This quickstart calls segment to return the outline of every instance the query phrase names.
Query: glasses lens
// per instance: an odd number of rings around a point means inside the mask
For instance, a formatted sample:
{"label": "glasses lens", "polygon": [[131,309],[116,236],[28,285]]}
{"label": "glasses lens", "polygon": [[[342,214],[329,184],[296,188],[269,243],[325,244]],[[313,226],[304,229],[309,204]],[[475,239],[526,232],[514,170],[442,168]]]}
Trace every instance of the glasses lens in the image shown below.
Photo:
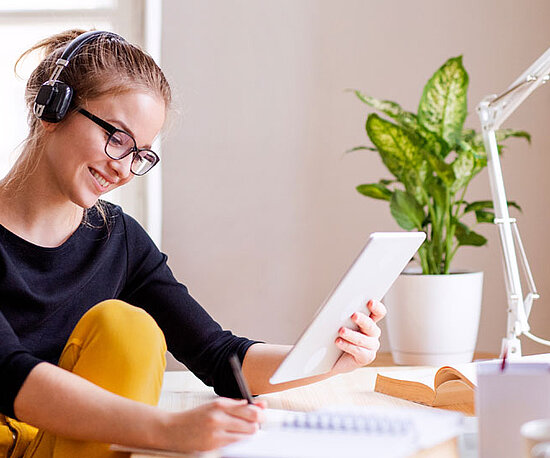
{"label": "glasses lens", "polygon": [[111,158],[116,159],[120,159],[128,155],[132,151],[135,146],[135,142],[133,138],[128,134],[122,131],[116,131],[109,136],[106,147],[106,152]]}
{"label": "glasses lens", "polygon": [[149,171],[158,161],[158,158],[155,153],[149,150],[139,150],[135,155],[132,161],[131,168],[132,172],[137,175],[143,175]]}

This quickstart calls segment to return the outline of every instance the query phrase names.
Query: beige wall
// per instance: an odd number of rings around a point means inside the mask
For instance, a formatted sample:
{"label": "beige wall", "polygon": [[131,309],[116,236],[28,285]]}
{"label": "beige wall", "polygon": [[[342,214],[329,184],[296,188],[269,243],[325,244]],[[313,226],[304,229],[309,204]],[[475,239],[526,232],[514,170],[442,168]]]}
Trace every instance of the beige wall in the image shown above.
{"label": "beige wall", "polygon": [[[518,0],[419,1],[337,0],[163,0],[163,65],[174,87],[180,112],[163,145],[164,213],[163,248],[176,275],[223,326],[250,337],[291,344],[372,231],[397,230],[386,203],[361,197],[354,186],[389,176],[375,153],[342,154],[347,148],[367,142],[364,127],[366,108],[344,89],[357,87],[372,95],[399,101],[406,109],[415,110],[425,81],[448,57],[462,54],[470,77],[468,125],[478,128],[474,107],[485,94],[501,91],[550,45],[550,3],[545,0],[531,0],[527,9]],[[550,338],[550,256],[548,176],[550,172],[550,88],[541,88],[513,116],[506,125],[526,129],[534,135],[532,147],[512,140],[503,161],[508,196],[524,207],[519,223],[542,298],[532,314],[533,331]],[[486,248],[463,248],[454,265],[484,271],[486,276],[482,319],[478,349],[497,352],[505,329],[505,294],[496,227],[486,225],[479,230],[491,241]],[[472,200],[490,197],[486,173],[475,182],[468,197]],[[525,352],[544,349],[524,340]]]}

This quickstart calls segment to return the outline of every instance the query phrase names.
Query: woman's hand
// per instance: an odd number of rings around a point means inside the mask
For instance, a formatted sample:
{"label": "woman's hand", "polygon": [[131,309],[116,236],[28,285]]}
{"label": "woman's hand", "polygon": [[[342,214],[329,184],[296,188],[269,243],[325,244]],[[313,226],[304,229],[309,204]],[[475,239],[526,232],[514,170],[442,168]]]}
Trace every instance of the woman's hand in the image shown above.
{"label": "woman's hand", "polygon": [[253,405],[249,405],[246,400],[237,400],[225,398],[219,398],[214,401],[191,410],[180,412],[170,413],[168,421],[164,429],[164,435],[167,439],[166,449],[188,452],[213,450],[227,445],[242,439],[256,432],[259,428],[259,424],[264,421],[265,414],[261,411],[267,406],[264,402],[258,402]]}
{"label": "woman's hand", "polygon": [[348,372],[371,363],[375,360],[376,354],[380,346],[379,338],[381,333],[380,329],[376,323],[382,319],[386,314],[386,308],[381,302],[370,300],[366,306],[368,314],[361,312],[357,312],[352,315],[351,319],[358,327],[357,331],[342,327],[338,330],[338,336],[334,343],[344,352],[334,366],[331,372],[334,374]]}

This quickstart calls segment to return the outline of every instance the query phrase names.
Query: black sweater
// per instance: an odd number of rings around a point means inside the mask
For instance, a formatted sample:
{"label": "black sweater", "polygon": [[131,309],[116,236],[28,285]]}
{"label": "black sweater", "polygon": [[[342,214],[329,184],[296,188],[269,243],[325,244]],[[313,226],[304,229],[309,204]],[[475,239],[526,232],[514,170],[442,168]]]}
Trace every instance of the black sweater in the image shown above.
{"label": "black sweater", "polygon": [[232,397],[241,397],[227,360],[230,354],[237,352],[242,361],[247,350],[254,342],[223,330],[189,294],[185,286],[177,282],[167,264],[167,257],[159,251],[141,226],[117,206],[106,203],[108,225],[106,226],[95,208],[88,211],[87,218],[67,241],[55,248],[40,247],[26,241],[0,226],[0,412],[14,418],[13,403],[22,384],[33,367],[44,360],[56,365],[68,338],[82,315],[97,303],[106,299],[117,298],[147,311],[156,321],[164,333],[168,347],[173,355],[220,395]]}

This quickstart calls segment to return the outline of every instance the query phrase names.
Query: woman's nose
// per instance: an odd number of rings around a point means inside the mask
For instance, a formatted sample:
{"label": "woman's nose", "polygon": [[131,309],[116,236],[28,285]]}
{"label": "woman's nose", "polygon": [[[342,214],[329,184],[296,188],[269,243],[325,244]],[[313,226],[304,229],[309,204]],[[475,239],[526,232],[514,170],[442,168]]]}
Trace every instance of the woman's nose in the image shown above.
{"label": "woman's nose", "polygon": [[125,179],[129,177],[131,173],[131,166],[134,155],[130,154],[122,159],[117,160],[111,159],[110,164],[111,168],[116,172],[117,176],[121,179]]}

